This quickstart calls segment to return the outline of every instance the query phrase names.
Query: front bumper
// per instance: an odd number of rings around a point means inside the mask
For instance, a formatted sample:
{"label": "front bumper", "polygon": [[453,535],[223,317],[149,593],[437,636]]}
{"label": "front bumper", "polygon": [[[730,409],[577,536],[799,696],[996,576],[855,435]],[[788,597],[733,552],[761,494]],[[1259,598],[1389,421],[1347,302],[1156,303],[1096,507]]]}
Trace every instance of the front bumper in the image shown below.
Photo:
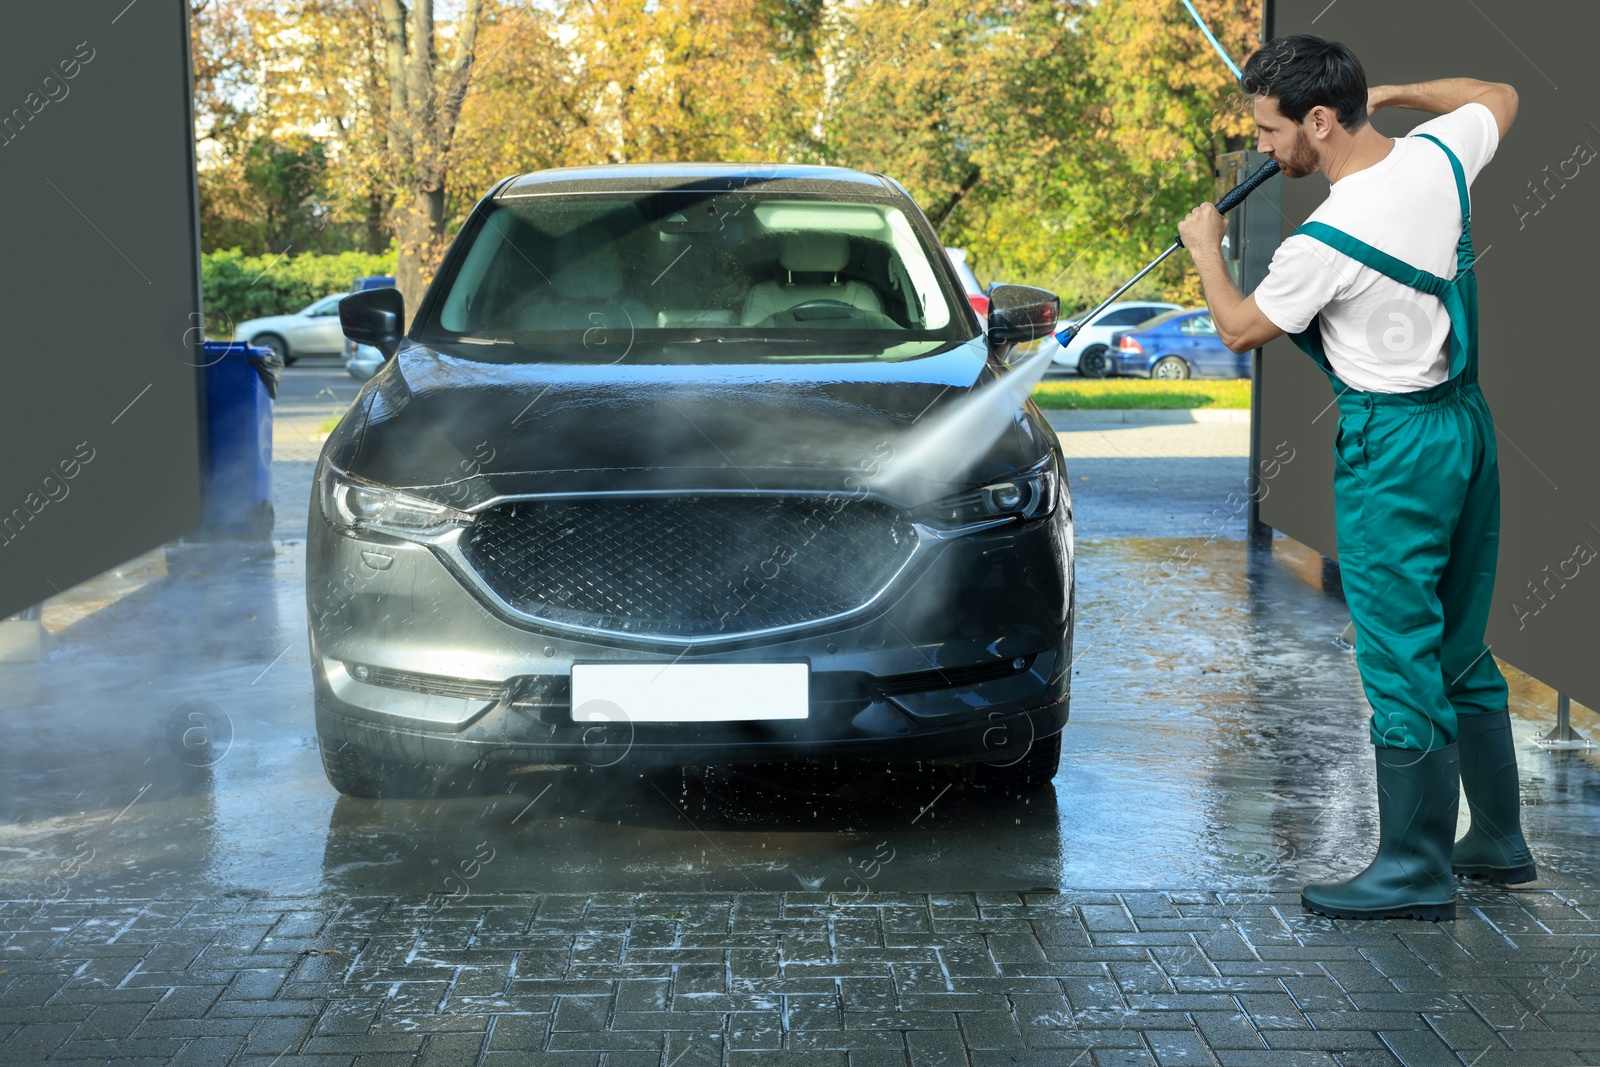
{"label": "front bumper", "polygon": [[[608,765],[626,760],[677,764],[819,759],[1006,761],[1064,726],[1068,712],[1073,553],[1070,513],[1064,501],[1051,516],[951,540],[899,578],[869,613],[791,633],[705,648],[652,646],[647,639],[577,635],[512,617],[450,571],[435,548],[377,534],[352,535],[328,524],[314,503],[309,521],[307,590],[318,730],[325,742],[348,742],[382,758],[447,766],[478,763]],[[680,662],[807,662],[812,700],[805,720],[698,723],[573,723],[570,705],[570,673],[573,662]]]}

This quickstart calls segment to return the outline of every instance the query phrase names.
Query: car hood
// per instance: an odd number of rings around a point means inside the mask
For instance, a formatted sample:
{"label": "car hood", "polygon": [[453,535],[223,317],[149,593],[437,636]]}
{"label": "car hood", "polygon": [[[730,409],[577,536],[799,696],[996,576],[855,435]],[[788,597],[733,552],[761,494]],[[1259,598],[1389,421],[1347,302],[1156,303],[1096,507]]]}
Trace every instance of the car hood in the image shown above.
{"label": "car hood", "polygon": [[[862,491],[866,480],[914,439],[906,436],[1005,371],[978,337],[903,361],[739,362],[694,365],[634,363],[608,365],[490,362],[411,343],[374,377],[324,447],[324,459],[354,475],[466,507],[499,496],[538,492],[757,490]],[[912,473],[891,496],[925,500],[1008,473],[1038,460],[1054,446],[1053,437],[1031,404],[1015,413],[992,446],[939,469]]]}

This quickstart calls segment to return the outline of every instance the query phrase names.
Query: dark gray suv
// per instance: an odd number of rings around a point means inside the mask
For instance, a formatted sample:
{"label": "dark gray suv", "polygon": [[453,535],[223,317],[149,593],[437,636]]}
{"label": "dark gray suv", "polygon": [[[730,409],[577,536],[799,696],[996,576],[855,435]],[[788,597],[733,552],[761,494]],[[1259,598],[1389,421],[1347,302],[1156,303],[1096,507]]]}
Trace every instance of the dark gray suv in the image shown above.
{"label": "dark gray suv", "polygon": [[1031,401],[985,434],[887,483],[878,476],[930,421],[1004,374],[1014,345],[1055,327],[1056,297],[1039,289],[996,285],[987,322],[969,305],[925,216],[893,180],[834,167],[687,164],[566,168],[504,180],[470,212],[407,331],[400,292],[383,288],[346,297],[340,309],[346,335],[389,356],[330,436],[318,461],[308,534],[308,603],[317,728],[328,778],[341,793],[369,797],[526,765],[705,764],[848,759],[962,761],[1008,785],[1039,786],[1055,775],[1066,716],[1072,636],[1073,526],[1059,443]]}

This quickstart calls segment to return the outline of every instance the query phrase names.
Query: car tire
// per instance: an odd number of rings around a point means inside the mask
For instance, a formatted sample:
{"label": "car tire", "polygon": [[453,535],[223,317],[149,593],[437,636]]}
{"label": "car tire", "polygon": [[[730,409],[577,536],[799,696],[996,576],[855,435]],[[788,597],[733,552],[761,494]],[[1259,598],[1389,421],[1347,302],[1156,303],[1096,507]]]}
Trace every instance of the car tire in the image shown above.
{"label": "car tire", "polygon": [[1113,376],[1111,351],[1108,346],[1102,344],[1088,347],[1079,358],[1078,371],[1081,376],[1095,379]]}
{"label": "car tire", "polygon": [[1167,356],[1158,360],[1151,368],[1150,376],[1153,380],[1157,379],[1166,380],[1188,380],[1191,376],[1191,371],[1187,363],[1181,357],[1173,356]]}
{"label": "car tire", "polygon": [[976,784],[998,788],[1010,792],[1025,792],[1049,786],[1059,771],[1063,732],[1059,731],[1054,734],[1034,741],[1021,758],[1006,764],[976,764]]}
{"label": "car tire", "polygon": [[366,799],[372,799],[386,795],[387,774],[382,764],[350,742],[331,742],[319,737],[318,744],[324,771],[331,786],[342,795]]}
{"label": "car tire", "polygon": [[290,354],[286,342],[280,337],[271,333],[252,339],[249,343],[254,346],[268,348],[274,351],[283,362],[286,367],[291,365],[299,358]]}

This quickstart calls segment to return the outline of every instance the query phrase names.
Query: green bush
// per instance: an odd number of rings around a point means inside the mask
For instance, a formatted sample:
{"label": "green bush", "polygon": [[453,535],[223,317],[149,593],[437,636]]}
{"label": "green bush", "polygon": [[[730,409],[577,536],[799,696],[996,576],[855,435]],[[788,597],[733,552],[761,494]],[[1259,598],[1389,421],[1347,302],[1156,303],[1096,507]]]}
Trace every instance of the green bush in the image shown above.
{"label": "green bush", "polygon": [[292,256],[248,256],[236,248],[202,254],[202,280],[208,337],[219,340],[231,339],[234,325],[249,319],[294,312],[331,293],[349,291],[356,276],[394,275],[398,255],[393,250],[382,254],[352,252],[325,254],[308,252]]}

